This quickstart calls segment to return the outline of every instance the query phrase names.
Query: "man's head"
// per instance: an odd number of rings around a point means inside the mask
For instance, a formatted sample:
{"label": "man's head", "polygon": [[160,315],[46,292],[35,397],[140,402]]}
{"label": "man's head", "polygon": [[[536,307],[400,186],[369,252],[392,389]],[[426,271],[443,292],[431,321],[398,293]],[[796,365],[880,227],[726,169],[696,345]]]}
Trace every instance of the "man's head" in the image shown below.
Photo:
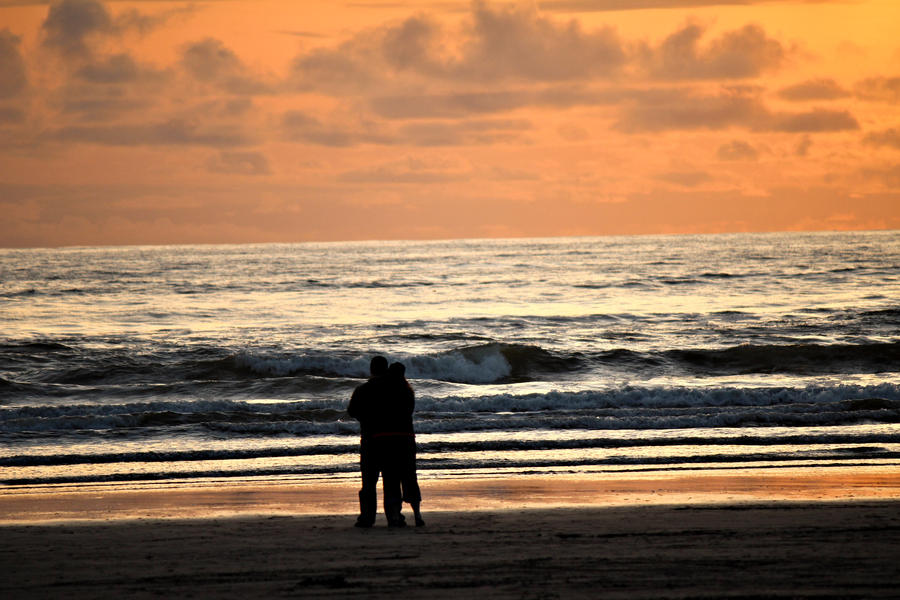
{"label": "man's head", "polygon": [[387,373],[389,364],[387,359],[383,356],[378,355],[372,358],[370,364],[370,372],[372,376],[379,376],[383,375]]}

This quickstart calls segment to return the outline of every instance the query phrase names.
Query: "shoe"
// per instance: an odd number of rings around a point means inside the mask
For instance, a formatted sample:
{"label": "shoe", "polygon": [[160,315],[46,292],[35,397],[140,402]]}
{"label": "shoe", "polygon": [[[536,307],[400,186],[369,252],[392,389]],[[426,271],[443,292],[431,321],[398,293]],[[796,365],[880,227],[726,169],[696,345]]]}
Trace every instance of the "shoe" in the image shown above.
{"label": "shoe", "polygon": [[421,516],[416,516],[415,519],[415,523],[416,527],[423,527],[425,526],[425,522],[422,518]]}
{"label": "shoe", "polygon": [[399,528],[406,527],[406,523],[405,520],[391,520],[393,521],[389,521],[388,526],[390,528]]}
{"label": "shoe", "polygon": [[361,528],[371,528],[375,521],[362,518],[363,517],[358,517],[355,523],[354,522],[354,527]]}

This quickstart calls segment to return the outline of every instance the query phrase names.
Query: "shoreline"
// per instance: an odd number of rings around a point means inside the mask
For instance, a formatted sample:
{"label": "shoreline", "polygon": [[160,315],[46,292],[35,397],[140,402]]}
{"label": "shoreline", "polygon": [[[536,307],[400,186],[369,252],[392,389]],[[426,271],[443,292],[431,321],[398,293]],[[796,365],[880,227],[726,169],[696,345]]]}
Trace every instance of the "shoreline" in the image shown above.
{"label": "shoreline", "polygon": [[[477,510],[493,511],[650,505],[708,505],[771,502],[823,502],[900,500],[900,469],[890,466],[799,468],[780,469],[776,472],[761,470],[710,471],[558,475],[472,476],[464,478],[421,478],[423,509],[426,513]],[[254,516],[356,515],[358,480],[324,481],[269,479],[233,481],[152,482],[138,485],[105,484],[32,488],[0,488],[0,526],[18,524],[39,524],[150,519],[192,519]]]}

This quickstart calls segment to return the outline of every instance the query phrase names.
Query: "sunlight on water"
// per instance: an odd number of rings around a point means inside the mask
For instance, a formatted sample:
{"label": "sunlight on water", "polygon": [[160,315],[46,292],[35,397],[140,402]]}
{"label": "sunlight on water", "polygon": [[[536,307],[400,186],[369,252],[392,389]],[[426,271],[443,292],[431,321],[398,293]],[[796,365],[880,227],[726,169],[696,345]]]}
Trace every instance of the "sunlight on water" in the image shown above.
{"label": "sunlight on water", "polygon": [[758,465],[891,463],[900,439],[900,235],[896,232],[338,243],[325,244],[0,250],[0,313],[5,321],[0,360],[0,463],[6,480],[116,481],[130,478],[349,477],[355,472],[358,424],[344,413],[351,390],[368,375],[368,360],[375,352],[403,362],[417,393],[417,430],[423,468],[428,474],[544,470],[662,469],[740,463]]}

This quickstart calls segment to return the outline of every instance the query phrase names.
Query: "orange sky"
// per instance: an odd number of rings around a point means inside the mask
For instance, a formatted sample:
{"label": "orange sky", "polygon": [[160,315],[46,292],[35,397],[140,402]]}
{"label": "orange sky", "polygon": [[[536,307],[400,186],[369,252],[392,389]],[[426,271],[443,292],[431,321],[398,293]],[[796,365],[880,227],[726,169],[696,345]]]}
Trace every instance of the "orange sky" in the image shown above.
{"label": "orange sky", "polygon": [[900,1],[883,0],[549,0],[506,3],[442,0],[413,2],[228,0],[198,2],[0,1],[0,247],[151,243],[289,242],[311,240],[392,239],[900,228]]}

